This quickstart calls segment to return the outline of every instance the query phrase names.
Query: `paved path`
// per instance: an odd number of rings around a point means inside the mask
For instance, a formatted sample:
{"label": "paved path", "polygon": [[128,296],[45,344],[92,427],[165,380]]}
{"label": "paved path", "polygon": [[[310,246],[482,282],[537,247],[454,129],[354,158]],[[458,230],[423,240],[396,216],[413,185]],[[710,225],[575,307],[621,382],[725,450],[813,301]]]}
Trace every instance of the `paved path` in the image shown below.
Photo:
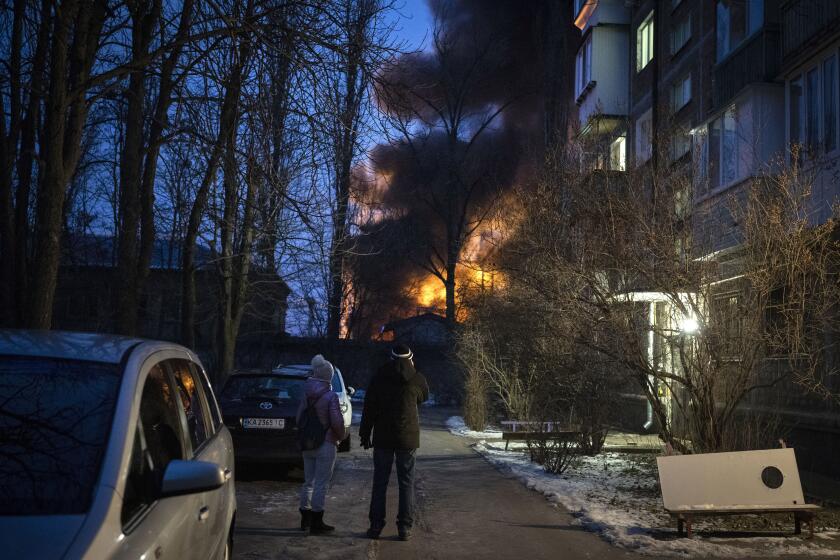
{"label": "paved path", "polygon": [[245,559],[265,558],[408,559],[458,559],[463,558],[524,559],[630,558],[636,555],[608,545],[596,535],[585,531],[573,524],[571,516],[548,503],[542,496],[526,489],[519,482],[505,477],[468,447],[468,441],[451,435],[443,427],[446,411],[427,412],[417,464],[418,484],[418,515],[413,539],[407,543],[397,540],[395,523],[397,491],[395,477],[389,490],[388,524],[379,542],[364,538],[372,472],[371,451],[356,450],[340,456],[329,499],[325,520],[339,528],[334,535],[326,537],[303,537],[295,527],[299,521],[295,492],[300,483],[300,470],[284,474],[271,469],[253,470],[245,477],[238,475],[237,486],[239,508],[234,557]]}
{"label": "paved path", "polygon": [[[389,539],[395,537],[396,529],[392,523],[383,534],[385,538],[372,546],[379,559],[456,559],[460,558],[527,559],[610,559],[639,557],[612,546],[574,524],[569,514],[551,505],[540,495],[527,489],[518,481],[505,477],[470,448],[467,441],[449,434],[442,425],[446,415],[436,414],[424,425],[417,465],[419,480],[419,517],[414,539],[407,543]],[[395,489],[389,493],[389,498],[395,497]],[[395,512],[395,499],[389,512]]]}

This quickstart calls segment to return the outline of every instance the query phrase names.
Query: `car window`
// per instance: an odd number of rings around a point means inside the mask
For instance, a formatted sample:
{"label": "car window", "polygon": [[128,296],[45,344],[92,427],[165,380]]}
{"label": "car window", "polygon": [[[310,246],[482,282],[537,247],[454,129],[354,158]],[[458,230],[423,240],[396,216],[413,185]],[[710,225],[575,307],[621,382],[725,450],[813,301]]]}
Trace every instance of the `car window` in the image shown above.
{"label": "car window", "polygon": [[121,521],[124,529],[144,510],[156,500],[158,492],[157,479],[148,450],[145,444],[142,427],[142,423],[137,423],[130,458],[129,468],[123,493],[123,502],[121,512]]}
{"label": "car window", "polygon": [[334,372],[332,380],[332,387],[333,391],[339,393],[343,391],[343,386],[342,382],[341,377],[337,369]]}
{"label": "car window", "polygon": [[141,399],[140,416],[146,449],[158,484],[162,481],[165,468],[172,459],[186,459],[186,445],[175,398],[175,393],[161,364],[157,364],[150,370],[146,379]]}
{"label": "car window", "polygon": [[191,442],[193,451],[197,450],[212,434],[211,423],[200,385],[193,375],[193,371],[189,366],[189,362],[185,360],[168,360],[168,364],[171,368],[176,387],[176,392],[179,398],[175,400],[179,403],[186,419],[188,434]]}
{"label": "car window", "polygon": [[51,515],[84,513],[89,509],[110,433],[112,418],[121,379],[121,371],[118,365],[71,360],[9,356],[0,356],[0,476],[0,515]]}
{"label": "car window", "polygon": [[222,422],[220,411],[214,393],[210,387],[209,381],[203,369],[195,363],[190,362],[190,366],[193,372],[194,378],[198,380],[203,390],[208,407],[214,431],[218,429]]}
{"label": "car window", "polygon": [[301,401],[303,399],[305,388],[305,378],[297,377],[288,377],[277,375],[235,375],[229,378],[221,394],[221,398],[229,400],[265,399]]}

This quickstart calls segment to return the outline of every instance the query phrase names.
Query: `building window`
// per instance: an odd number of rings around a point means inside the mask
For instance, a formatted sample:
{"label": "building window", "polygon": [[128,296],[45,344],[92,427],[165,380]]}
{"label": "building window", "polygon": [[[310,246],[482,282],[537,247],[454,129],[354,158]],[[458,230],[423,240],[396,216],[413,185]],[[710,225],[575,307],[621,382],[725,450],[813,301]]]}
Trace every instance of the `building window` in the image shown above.
{"label": "building window", "polygon": [[837,55],[832,55],[805,73],[792,79],[788,85],[788,93],[789,141],[791,145],[801,145],[803,156],[808,155],[812,156],[837,150],[838,89],[837,84]]}
{"label": "building window", "polygon": [[680,21],[673,29],[671,33],[671,38],[670,51],[672,55],[676,54],[688,42],[691,37],[691,15],[690,13]]}
{"label": "building window", "polygon": [[654,13],[652,10],[639,27],[636,34],[637,66],[637,71],[641,71],[654,58]]}
{"label": "building window", "polygon": [[736,115],[734,107],[726,111],[723,116],[721,129],[722,133],[721,152],[721,184],[725,185],[735,181],[738,176],[739,142],[737,131]]}
{"label": "building window", "polygon": [[626,171],[626,136],[622,135],[612,142],[610,146],[610,169],[618,171]]}
{"label": "building window", "polygon": [[803,84],[802,77],[800,75],[789,83],[789,136],[791,145],[800,145],[804,139],[805,112]]}
{"label": "building window", "polygon": [[636,121],[635,140],[635,149],[636,165],[640,165],[649,160],[652,154],[652,112],[650,108]]}
{"label": "building window", "polygon": [[670,99],[672,112],[675,113],[685,106],[691,99],[691,75],[689,74],[672,85]]}
{"label": "building window", "polygon": [[837,93],[838,89],[836,83],[836,55],[834,55],[823,62],[823,141],[825,152],[833,151],[837,146]]}
{"label": "building window", "polygon": [[744,40],[761,28],[764,16],[764,0],[718,0],[717,7],[717,60],[720,61],[739,46]]}
{"label": "building window", "polygon": [[695,189],[700,193],[733,183],[742,177],[743,169],[740,163],[743,150],[744,139],[739,137],[736,107],[731,107],[721,116],[694,132]]}
{"label": "building window", "polygon": [[576,96],[580,97],[591,81],[592,42],[592,37],[590,33],[578,52],[576,60]]}
{"label": "building window", "polygon": [[691,143],[690,135],[683,131],[678,131],[672,136],[671,145],[671,157],[672,161],[678,160],[690,151]]}

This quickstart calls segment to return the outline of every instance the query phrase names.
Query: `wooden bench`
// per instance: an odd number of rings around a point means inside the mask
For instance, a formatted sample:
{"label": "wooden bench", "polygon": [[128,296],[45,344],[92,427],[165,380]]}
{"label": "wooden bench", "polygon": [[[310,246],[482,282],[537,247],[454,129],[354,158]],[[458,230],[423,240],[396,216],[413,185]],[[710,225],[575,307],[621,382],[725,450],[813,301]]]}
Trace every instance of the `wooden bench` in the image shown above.
{"label": "wooden bench", "polygon": [[802,521],[809,524],[809,533],[812,538],[814,520],[819,506],[805,503],[793,448],[781,449],[657,457],[657,462],[664,506],[666,511],[677,521],[677,533],[682,536],[684,528],[688,538],[692,537],[692,523],[695,517],[777,513],[792,513],[794,518],[794,533],[800,534]]}
{"label": "wooden bench", "polygon": [[501,424],[507,429],[502,432],[502,437],[505,442],[505,450],[508,450],[510,441],[541,441],[548,440],[569,441],[579,435],[579,430],[557,422],[508,421],[502,421]]}

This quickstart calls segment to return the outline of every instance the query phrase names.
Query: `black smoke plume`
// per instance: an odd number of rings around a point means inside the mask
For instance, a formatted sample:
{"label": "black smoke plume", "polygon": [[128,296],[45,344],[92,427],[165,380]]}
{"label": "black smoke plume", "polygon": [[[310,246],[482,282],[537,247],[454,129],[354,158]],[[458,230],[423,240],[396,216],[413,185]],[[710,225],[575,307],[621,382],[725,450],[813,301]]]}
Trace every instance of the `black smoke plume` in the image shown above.
{"label": "black smoke plume", "polygon": [[[567,128],[570,66],[576,31],[571,25],[570,0],[525,1],[517,0],[428,0],[436,27],[427,51],[402,55],[381,73],[378,100],[382,110],[394,117],[414,115],[410,139],[397,137],[393,142],[379,145],[369,154],[374,173],[387,178],[387,187],[375,191],[358,181],[359,199],[375,204],[383,219],[361,226],[349,267],[355,296],[355,310],[347,320],[352,336],[359,338],[377,334],[385,323],[424,311],[418,307],[413,287],[430,273],[423,267],[445,253],[445,222],[439,219],[429,201],[439,200],[450,183],[445,175],[453,158],[458,160],[461,180],[472,185],[470,207],[474,221],[514,183],[526,183],[546,143],[555,141],[555,131]],[[453,145],[433,107],[441,107],[452,96],[458,96],[463,114],[485,115],[501,109],[499,116],[480,134],[474,134],[481,120],[466,118],[467,133]],[[452,88],[452,84],[464,85],[462,89]]]}

